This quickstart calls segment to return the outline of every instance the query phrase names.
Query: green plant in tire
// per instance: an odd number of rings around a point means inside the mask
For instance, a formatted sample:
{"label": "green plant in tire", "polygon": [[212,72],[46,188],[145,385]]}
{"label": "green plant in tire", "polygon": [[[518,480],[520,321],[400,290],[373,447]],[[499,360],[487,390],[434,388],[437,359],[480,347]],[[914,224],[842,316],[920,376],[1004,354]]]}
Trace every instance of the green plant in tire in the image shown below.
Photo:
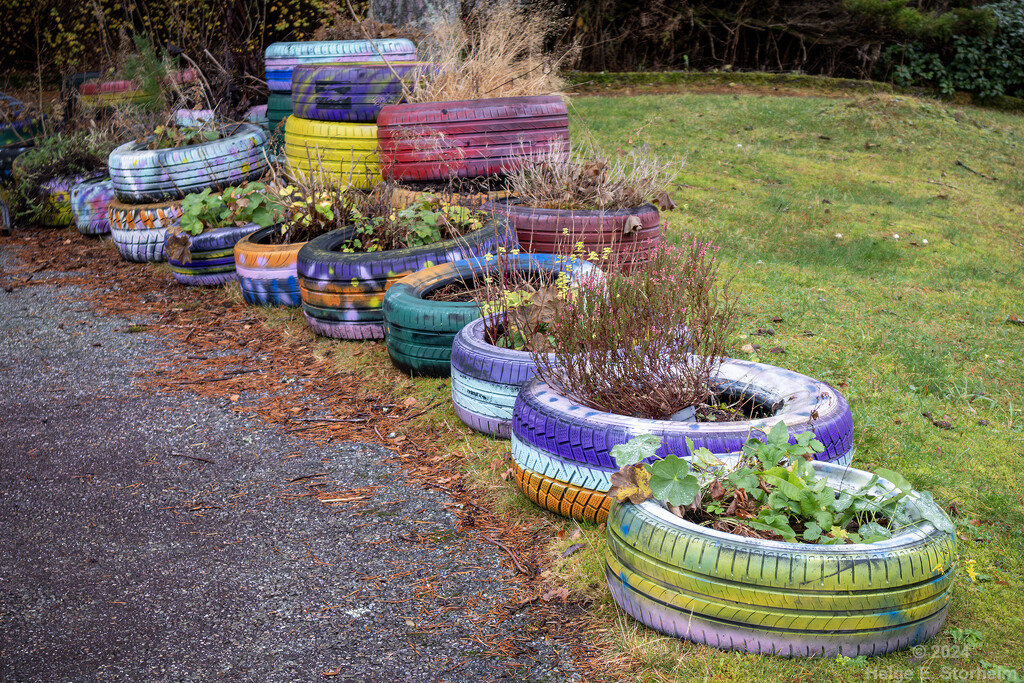
{"label": "green plant in tire", "polygon": [[[672,455],[649,463],[662,443],[656,435],[637,436],[625,444],[613,447],[611,452],[621,470],[611,476],[610,495],[620,502],[628,500],[635,504],[651,499],[662,501],[671,512],[690,522],[732,534],[776,540],[828,545],[875,542],[892,538],[893,531],[910,523],[904,506],[913,489],[901,474],[880,468],[868,482],[854,490],[838,490],[828,485],[827,478],[817,474],[810,461],[825,448],[810,432],[799,434],[791,445],[786,425],[780,421],[765,436],[765,441],[749,438],[736,462],[729,467],[706,448],[696,448],[688,441],[692,455],[689,460]],[[927,491],[916,501],[924,519],[946,533],[953,531],[952,524]],[[893,487],[877,487],[881,477]]]}
{"label": "green plant in tire", "polygon": [[158,125],[153,129],[153,133],[146,145],[146,149],[155,150],[189,146],[206,142],[211,142],[222,138],[221,131],[204,125],[198,128],[190,127],[183,127],[172,123]]}
{"label": "green plant in tire", "polygon": [[267,227],[280,221],[284,214],[282,208],[267,191],[267,186],[260,182],[250,182],[237,186],[229,187],[222,192],[214,193],[209,187],[198,193],[188,194],[182,201],[182,215],[176,231],[167,237],[167,252],[170,258],[187,264],[191,262],[189,236],[196,236],[206,231],[221,228],[255,224],[261,227]]}
{"label": "green plant in tire", "polygon": [[406,208],[365,216],[358,208],[354,208],[353,221],[356,227],[353,237],[341,247],[343,252],[373,252],[429,245],[444,240],[458,237],[481,228],[487,217],[486,213],[447,203],[431,195],[426,195]]}

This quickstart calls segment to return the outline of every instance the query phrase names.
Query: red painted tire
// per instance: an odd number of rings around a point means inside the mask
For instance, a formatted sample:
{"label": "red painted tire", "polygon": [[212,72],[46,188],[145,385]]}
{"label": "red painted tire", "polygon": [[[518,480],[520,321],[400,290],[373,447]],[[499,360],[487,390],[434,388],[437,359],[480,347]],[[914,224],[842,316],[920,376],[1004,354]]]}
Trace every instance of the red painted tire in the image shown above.
{"label": "red painted tire", "polygon": [[568,117],[565,103],[557,96],[516,97],[464,101],[389,105],[382,108],[377,118],[381,166],[386,178],[415,181],[496,175],[517,167],[523,160],[544,154],[553,149],[569,149]]}
{"label": "red painted tire", "polygon": [[[522,249],[531,253],[575,254],[597,264],[601,267],[616,266],[628,269],[631,264],[642,262],[650,258],[662,240],[662,227],[658,210],[654,205],[648,204],[635,208],[607,212],[548,209],[542,209],[499,202],[484,205],[483,209],[506,218],[515,231]],[[642,226],[627,235],[623,234],[625,223],[632,215],[640,220]],[[607,259],[603,258],[606,247],[611,250]],[[578,245],[581,241],[583,246],[581,255]],[[591,257],[591,252],[597,252],[597,258]]]}

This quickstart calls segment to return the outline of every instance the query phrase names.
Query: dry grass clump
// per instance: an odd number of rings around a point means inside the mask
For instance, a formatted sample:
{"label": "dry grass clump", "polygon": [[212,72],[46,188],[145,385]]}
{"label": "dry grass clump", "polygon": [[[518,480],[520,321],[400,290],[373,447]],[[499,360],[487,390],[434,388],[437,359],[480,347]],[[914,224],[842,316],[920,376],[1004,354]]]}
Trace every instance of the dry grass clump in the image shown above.
{"label": "dry grass clump", "polygon": [[559,72],[574,61],[578,53],[578,46],[574,45],[556,54],[546,50],[547,39],[562,27],[563,21],[557,15],[557,9],[552,6],[525,5],[514,0],[486,0],[475,5],[471,13],[463,19],[452,19],[436,23],[424,51],[431,53],[422,57],[440,65],[435,70],[419,77],[407,101],[413,103],[550,94],[562,89],[564,82]]}
{"label": "dry grass clump", "polygon": [[655,200],[663,210],[674,206],[666,191],[684,162],[665,160],[652,155],[645,146],[609,160],[600,156],[590,148],[579,146],[571,152],[564,149],[553,149],[543,154],[521,158],[517,167],[506,172],[510,189],[522,205],[539,208],[573,210],[598,210],[611,211],[637,207]]}
{"label": "dry grass clump", "polygon": [[358,21],[351,18],[348,8],[341,2],[324,2],[319,6],[322,13],[322,24],[313,32],[313,41],[334,40],[352,40],[405,38],[418,42],[425,36],[424,31],[409,25],[397,26],[369,18]]}

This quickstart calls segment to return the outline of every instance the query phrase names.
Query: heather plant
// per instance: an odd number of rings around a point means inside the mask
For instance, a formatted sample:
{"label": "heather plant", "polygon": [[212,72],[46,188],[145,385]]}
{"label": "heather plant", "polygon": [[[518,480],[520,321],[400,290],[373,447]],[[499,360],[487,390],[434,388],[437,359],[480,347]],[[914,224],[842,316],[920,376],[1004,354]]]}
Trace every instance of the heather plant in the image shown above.
{"label": "heather plant", "polygon": [[662,245],[649,261],[636,264],[630,272],[610,271],[601,280],[586,278],[552,309],[544,330],[551,343],[550,354],[534,353],[539,376],[567,396],[583,404],[605,412],[664,420],[685,408],[704,404],[715,395],[712,380],[725,353],[726,341],[735,324],[737,299],[719,276],[716,248],[692,238],[684,247]]}
{"label": "heather plant", "polygon": [[662,211],[676,208],[666,189],[674,179],[683,163],[656,158],[645,145],[631,150],[610,161],[588,146],[576,146],[572,151],[562,148],[555,148],[543,154],[528,156],[517,162],[517,168],[507,170],[507,181],[512,192],[523,205],[537,208],[571,210],[595,210],[612,211],[637,207],[649,202],[655,202]]}

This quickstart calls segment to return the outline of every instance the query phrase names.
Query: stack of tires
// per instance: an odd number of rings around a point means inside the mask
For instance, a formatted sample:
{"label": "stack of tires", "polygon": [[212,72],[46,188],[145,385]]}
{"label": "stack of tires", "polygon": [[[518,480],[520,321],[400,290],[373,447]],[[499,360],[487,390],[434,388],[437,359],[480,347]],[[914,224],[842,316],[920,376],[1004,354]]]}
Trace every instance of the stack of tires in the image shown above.
{"label": "stack of tires", "polygon": [[181,214],[180,200],[187,194],[210,188],[218,189],[263,177],[269,163],[266,154],[267,132],[252,123],[222,128],[223,138],[182,147],[152,150],[145,149],[145,142],[130,142],[115,149],[110,155],[108,165],[116,201],[109,205],[109,218],[112,238],[124,258],[131,261],[164,260],[165,229],[176,224]]}
{"label": "stack of tires", "polygon": [[324,174],[345,184],[368,189],[381,180],[377,152],[378,145],[376,119],[382,107],[387,103],[401,100],[405,84],[430,65],[417,62],[396,62],[388,65],[374,63],[301,65],[294,69],[292,75],[292,96],[293,114],[286,120],[284,152],[291,170],[299,174]]}
{"label": "stack of tires", "polygon": [[373,41],[359,40],[337,41],[281,42],[271,44],[266,48],[265,55],[266,81],[270,91],[267,108],[268,126],[278,139],[283,133],[281,122],[292,113],[292,82],[293,70],[298,66],[306,64],[329,63],[381,62],[384,57],[390,62],[415,60],[417,47],[407,39],[382,39]]}

